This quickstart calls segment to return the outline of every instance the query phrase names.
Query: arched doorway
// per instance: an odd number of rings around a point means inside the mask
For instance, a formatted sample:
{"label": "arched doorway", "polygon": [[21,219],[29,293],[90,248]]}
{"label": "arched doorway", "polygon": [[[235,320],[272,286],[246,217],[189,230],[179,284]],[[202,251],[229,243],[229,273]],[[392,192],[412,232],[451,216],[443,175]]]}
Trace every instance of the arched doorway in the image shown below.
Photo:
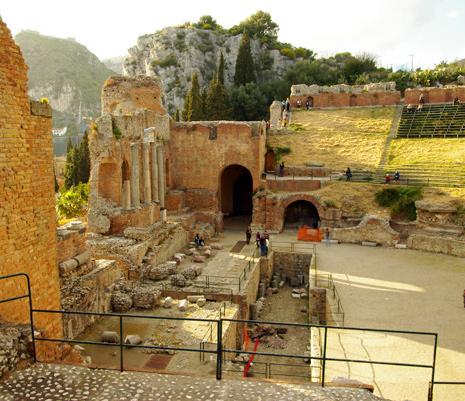
{"label": "arched doorway", "polygon": [[352,107],[357,105],[357,96],[353,94],[350,97],[349,101],[350,103],[349,105]]}
{"label": "arched doorway", "polygon": [[316,207],[311,202],[304,200],[298,200],[288,205],[285,211],[284,216],[284,228],[292,229],[301,227],[305,225],[312,228],[319,228],[320,219],[318,211]]}
{"label": "arched doorway", "polygon": [[276,168],[276,166],[275,153],[273,149],[268,149],[265,155],[265,171],[268,172],[274,172]]}
{"label": "arched doorway", "polygon": [[253,209],[252,195],[253,197],[253,181],[250,171],[246,168],[240,165],[230,165],[223,170],[221,177],[220,207],[225,217],[229,217],[246,224],[250,223],[250,219]]}

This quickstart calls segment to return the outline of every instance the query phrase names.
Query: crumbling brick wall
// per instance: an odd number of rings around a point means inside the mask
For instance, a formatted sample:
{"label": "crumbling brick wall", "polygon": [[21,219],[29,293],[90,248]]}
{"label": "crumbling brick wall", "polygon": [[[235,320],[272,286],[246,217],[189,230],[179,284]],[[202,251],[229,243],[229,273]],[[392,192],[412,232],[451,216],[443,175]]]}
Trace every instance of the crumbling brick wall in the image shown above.
{"label": "crumbling brick wall", "polygon": [[[27,93],[27,67],[19,48],[14,42],[6,25],[0,19],[0,195],[0,276],[21,272],[27,273],[31,279],[34,308],[60,309],[59,281],[56,260],[56,219],[54,206],[53,153],[51,130],[51,110],[48,105],[29,101]],[[28,306],[26,301],[16,301],[0,305],[0,316],[9,322],[24,323],[29,321]],[[53,336],[61,336],[62,325],[59,315],[36,314],[35,319],[35,326]],[[23,279],[15,279],[0,282],[0,293],[2,298],[17,296],[26,293],[27,289]]]}

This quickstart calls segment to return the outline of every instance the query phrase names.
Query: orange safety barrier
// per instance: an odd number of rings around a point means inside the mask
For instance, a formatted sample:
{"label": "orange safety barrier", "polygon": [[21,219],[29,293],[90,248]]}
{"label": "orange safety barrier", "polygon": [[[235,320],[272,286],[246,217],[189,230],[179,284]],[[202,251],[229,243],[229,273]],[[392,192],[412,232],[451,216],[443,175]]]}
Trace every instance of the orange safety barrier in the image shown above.
{"label": "orange safety barrier", "polygon": [[321,241],[323,237],[323,233],[317,228],[318,229],[313,229],[307,226],[303,226],[299,228],[297,235],[297,240],[302,241],[316,242],[320,242]]}
{"label": "orange safety barrier", "polygon": [[[247,377],[249,371],[252,363],[255,356],[255,354],[248,355],[250,355],[249,360],[244,368],[243,377]],[[254,345],[253,353],[254,352],[256,352],[258,348],[259,344],[259,338],[256,338]]]}

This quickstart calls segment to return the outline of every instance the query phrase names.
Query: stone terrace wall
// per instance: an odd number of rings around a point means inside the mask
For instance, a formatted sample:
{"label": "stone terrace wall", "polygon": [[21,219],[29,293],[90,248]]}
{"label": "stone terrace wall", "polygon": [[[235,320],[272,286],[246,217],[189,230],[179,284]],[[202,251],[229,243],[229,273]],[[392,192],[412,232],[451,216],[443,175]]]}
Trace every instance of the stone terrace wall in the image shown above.
{"label": "stone terrace wall", "polygon": [[465,86],[452,86],[448,87],[439,88],[435,87],[430,87],[410,89],[405,89],[404,104],[418,104],[420,95],[423,94],[426,103],[440,103],[453,102],[454,98],[458,97],[461,102],[465,102]]}
{"label": "stone terrace wall", "polygon": [[[34,308],[60,309],[60,295],[58,273],[56,261],[56,246],[53,169],[53,150],[51,132],[51,110],[48,105],[30,103],[27,93],[27,68],[19,48],[14,42],[6,25],[0,19],[0,222],[0,274],[5,275],[20,272],[30,274]],[[0,316],[11,322],[24,323],[29,321],[27,301],[16,301],[1,305]],[[46,330],[48,335],[61,335],[62,327],[60,317],[41,314],[34,317],[37,329]],[[26,292],[26,287],[19,279],[0,283],[0,291],[2,298],[16,296]]]}
{"label": "stone terrace wall", "polygon": [[297,107],[297,101],[300,100],[304,108],[308,98],[312,107],[320,108],[329,107],[371,106],[382,106],[399,104],[401,99],[400,92],[395,90],[395,82],[388,82],[386,83],[380,83],[365,85],[345,85],[345,84],[329,86],[308,85],[293,85],[291,88],[290,102],[292,107]]}
{"label": "stone terrace wall", "polygon": [[180,188],[187,189],[186,197],[187,205],[195,210],[203,210],[207,205],[207,210],[218,211],[218,195],[220,188],[220,180],[223,170],[229,165],[240,165],[248,169],[252,175],[254,190],[259,186],[260,176],[264,169],[264,155],[266,151],[265,143],[266,139],[264,123],[256,122],[198,122],[173,124],[171,128],[169,150],[168,186],[172,188]]}

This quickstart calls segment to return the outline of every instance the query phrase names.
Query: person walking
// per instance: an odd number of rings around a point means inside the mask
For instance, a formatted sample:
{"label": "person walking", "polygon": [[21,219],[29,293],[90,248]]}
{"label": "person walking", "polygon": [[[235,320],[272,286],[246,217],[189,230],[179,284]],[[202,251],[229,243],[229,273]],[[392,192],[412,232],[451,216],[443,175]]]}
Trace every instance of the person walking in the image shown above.
{"label": "person walking", "polygon": [[260,232],[257,231],[256,236],[256,245],[258,249],[260,246]]}
{"label": "person walking", "polygon": [[345,174],[346,176],[346,181],[351,181],[352,175],[352,173],[350,167],[348,167]]}
{"label": "person walking", "polygon": [[330,233],[328,228],[325,228],[324,233],[324,237],[325,243],[327,247],[330,246]]}
{"label": "person walking", "polygon": [[249,225],[246,230],[246,242],[248,246],[250,243],[251,238],[252,234],[252,231],[250,225]]}

